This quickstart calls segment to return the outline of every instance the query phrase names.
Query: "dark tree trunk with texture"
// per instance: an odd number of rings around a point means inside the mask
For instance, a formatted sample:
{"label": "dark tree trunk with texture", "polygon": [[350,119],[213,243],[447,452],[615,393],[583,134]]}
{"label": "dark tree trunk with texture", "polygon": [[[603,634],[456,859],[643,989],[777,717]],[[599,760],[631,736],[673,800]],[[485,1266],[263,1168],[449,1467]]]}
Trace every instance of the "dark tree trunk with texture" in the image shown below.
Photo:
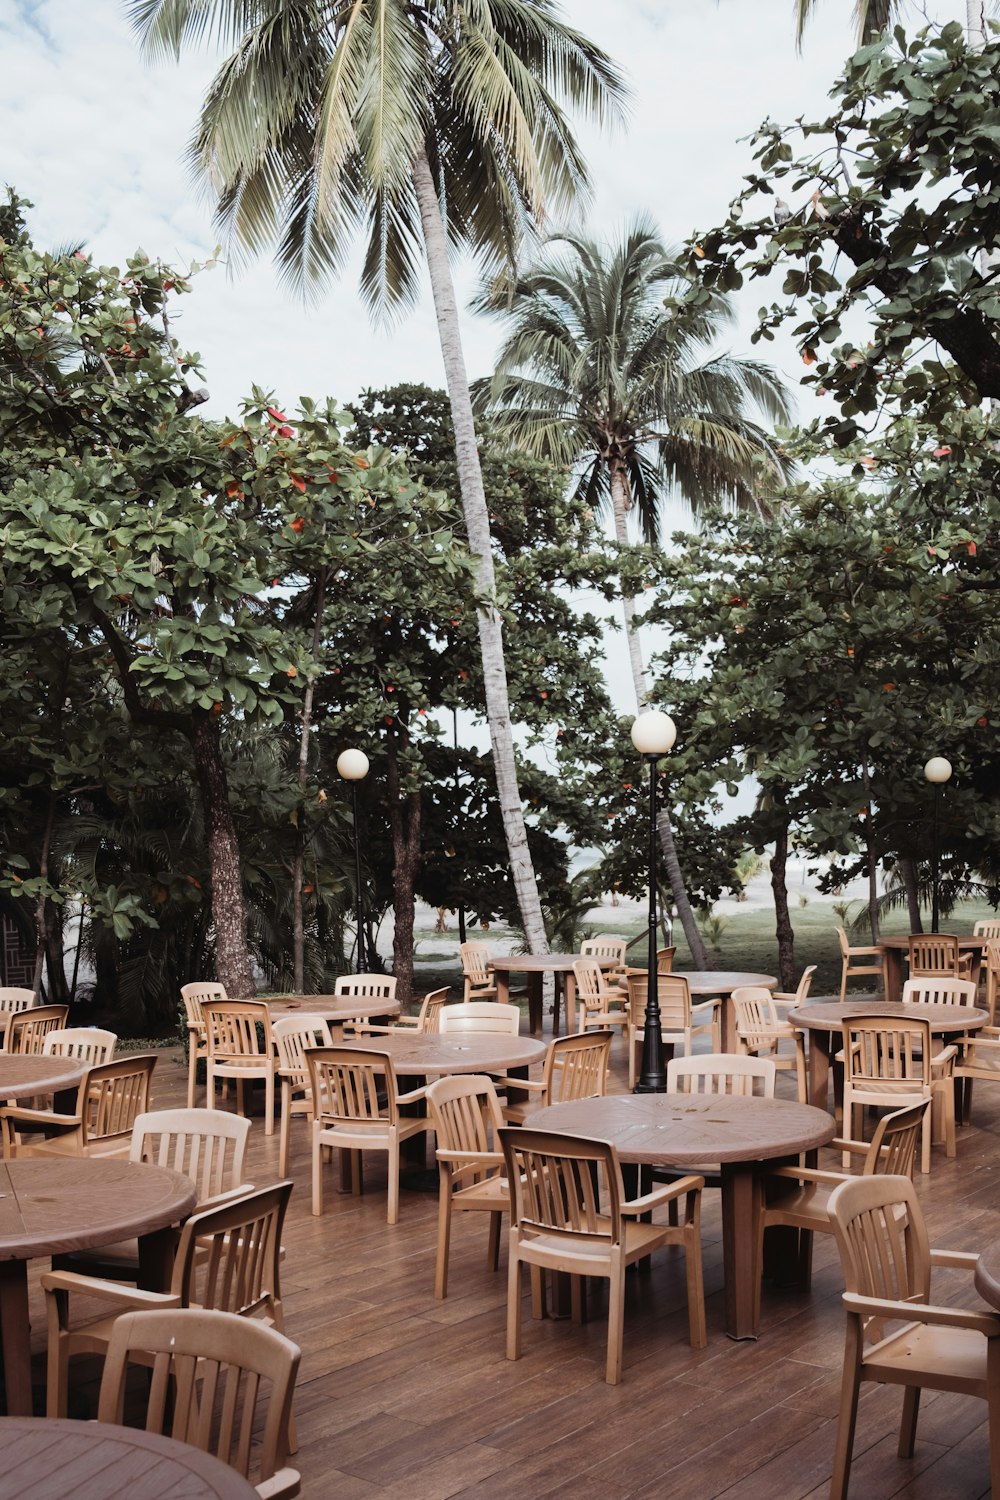
{"label": "dark tree trunk with texture", "polygon": [[771,881],[775,910],[779,963],[779,973],[781,988],[786,991],[794,991],[796,984],[794,946],[794,932],[790,917],[786,876],[788,852],[788,820],[786,815],[781,829],[775,838],[774,851],[771,861]]}
{"label": "dark tree trunk with texture", "polygon": [[905,891],[910,933],[919,933],[923,931],[920,905],[919,886],[917,868],[913,859],[908,857],[899,859],[900,878]]}
{"label": "dark tree trunk with texture", "polygon": [[218,721],[206,713],[197,712],[192,719],[191,743],[205,826],[212,885],[212,913],[215,932],[216,974],[230,996],[236,998],[253,997],[255,989],[248,949],[246,913],[242,890],[240,852],[230,805]]}
{"label": "dark tree trunk with texture", "polygon": [[422,805],[420,793],[417,789],[401,798],[398,756],[400,740],[405,744],[408,738],[404,729],[401,736],[391,731],[387,738],[387,785],[390,827],[393,850],[393,900],[394,916],[393,971],[397,981],[397,998],[405,1007],[413,996],[414,933],[414,889],[416,872],[421,857],[420,846]]}

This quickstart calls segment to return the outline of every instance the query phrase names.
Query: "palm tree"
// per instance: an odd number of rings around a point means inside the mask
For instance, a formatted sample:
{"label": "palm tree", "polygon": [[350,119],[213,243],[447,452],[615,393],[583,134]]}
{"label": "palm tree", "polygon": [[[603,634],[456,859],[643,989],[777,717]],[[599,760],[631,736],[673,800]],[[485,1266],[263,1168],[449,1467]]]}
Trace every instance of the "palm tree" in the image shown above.
{"label": "palm tree", "polygon": [[[710,500],[761,507],[754,488],[763,463],[780,474],[782,461],[751,414],[756,408],[772,422],[789,419],[789,406],[778,378],[765,364],[711,352],[715,340],[732,313],[727,299],[715,297],[680,317],[663,304],[681,289],[671,257],[650,222],[638,219],[610,247],[585,237],[554,235],[544,256],[508,286],[483,293],[479,305],[504,313],[509,323],[492,381],[477,385],[477,395],[510,441],[578,470],[580,491],[596,506],[611,510],[618,543],[629,546],[629,516],[637,513],[647,542],[656,543],[663,499],[676,488],[697,512]],[[665,861],[678,914],[695,961],[704,967],[704,946],[687,896],[668,818],[664,811],[659,822]],[[623,587],[623,611],[637,708],[646,706],[647,689],[633,599]]]}
{"label": "palm tree", "polygon": [[[855,13],[857,24],[857,45],[861,47],[877,39],[898,19],[904,7],[900,0],[856,0]],[[975,46],[984,46],[986,37],[985,14],[985,0],[966,0],[966,28],[970,43]],[[805,27],[812,12],[817,4],[817,0],[795,0],[796,46],[801,49]]]}
{"label": "palm tree", "polygon": [[617,112],[625,94],[621,77],[607,55],[560,19],[551,0],[208,0],[131,0],[131,14],[149,52],[179,56],[182,46],[210,37],[233,49],[209,89],[191,151],[193,164],[217,197],[219,219],[230,246],[252,256],[277,241],[281,273],[302,290],[313,290],[338,272],[357,229],[369,233],[361,292],[377,313],[411,302],[418,291],[421,251],[428,265],[452,410],[465,523],[480,590],[479,635],[494,763],[514,885],[532,952],[546,951],[545,933],[518,787],[489,526],[449,258],[452,249],[469,249],[486,267],[512,261],[525,230],[547,209],[563,211],[586,185],[586,170],[562,106],[564,101],[600,123]]}

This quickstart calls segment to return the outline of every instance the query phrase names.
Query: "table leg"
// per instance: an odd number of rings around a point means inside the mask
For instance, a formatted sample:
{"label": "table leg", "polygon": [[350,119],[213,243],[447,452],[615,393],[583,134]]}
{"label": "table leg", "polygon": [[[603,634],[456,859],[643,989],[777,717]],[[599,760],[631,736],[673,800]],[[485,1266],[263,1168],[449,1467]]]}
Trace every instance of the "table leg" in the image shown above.
{"label": "table leg", "polygon": [[[529,972],[527,976],[527,983],[529,1014],[529,1028],[532,1036],[541,1034],[543,1023],[543,985],[544,975],[540,972]],[[558,990],[555,1004],[558,1008]],[[557,1013],[554,1017],[554,1025],[557,1020]]]}
{"label": "table leg", "polygon": [[828,1102],[831,1047],[833,1033],[817,1029],[809,1031],[808,1062],[809,1086],[809,1103],[815,1107],[826,1110]]}
{"label": "table leg", "polygon": [[721,1164],[721,1176],[726,1332],[733,1339],[752,1339],[758,1336],[754,1279],[757,1271],[757,1203],[759,1190],[753,1162],[736,1162]]}
{"label": "table leg", "polygon": [[510,970],[494,970],[494,977],[496,981],[497,991],[497,1002],[503,1004],[509,1003],[510,985]]}
{"label": "table leg", "polygon": [[9,1416],[32,1416],[32,1401],[28,1299],[27,1265],[25,1260],[0,1260],[0,1329],[2,1333],[4,1374],[6,1397],[6,1411]]}
{"label": "table leg", "polygon": [[[567,972],[564,976],[564,1002],[565,1026],[567,1034],[578,1030],[579,1022],[577,1014],[577,1001],[575,975],[571,972]],[[558,975],[556,981],[558,987]]]}
{"label": "table leg", "polygon": [[[733,1053],[737,1051],[736,1040],[736,1031],[734,1009],[730,995],[721,995],[720,999],[721,1005],[721,1035],[722,1051],[726,1053]],[[699,1003],[702,1003],[703,997],[699,997]]]}
{"label": "table leg", "polygon": [[169,1291],[178,1234],[173,1226],[166,1227],[143,1235],[139,1238],[139,1265],[138,1286],[144,1290],[159,1291]]}
{"label": "table leg", "polygon": [[886,999],[889,1003],[896,1004],[900,1003],[902,990],[902,964],[903,954],[901,949],[895,948],[884,949],[886,982]]}

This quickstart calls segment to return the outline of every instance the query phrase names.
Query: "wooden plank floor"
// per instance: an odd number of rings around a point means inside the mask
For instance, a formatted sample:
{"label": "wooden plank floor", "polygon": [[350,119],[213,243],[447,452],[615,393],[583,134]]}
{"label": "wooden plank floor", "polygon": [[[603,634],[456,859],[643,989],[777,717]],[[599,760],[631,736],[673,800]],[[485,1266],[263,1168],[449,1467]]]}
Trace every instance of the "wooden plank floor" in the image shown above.
{"label": "wooden plank floor", "polygon": [[[723,1332],[719,1195],[706,1191],[703,1235],[709,1346],[695,1353],[687,1344],[682,1252],[660,1251],[650,1275],[629,1273],[623,1383],[612,1389],[603,1380],[606,1339],[605,1303],[595,1296],[590,1322],[532,1321],[525,1306],[523,1357],[514,1364],[504,1360],[506,1255],[496,1276],[486,1268],[486,1216],[458,1215],[453,1230],[449,1298],[433,1299],[436,1192],[403,1191],[399,1225],[386,1225],[384,1165],[369,1156],[363,1197],[339,1195],[331,1167],[324,1217],[311,1217],[305,1121],[293,1121],[292,1173],[296,1184],[286,1229],[284,1291],[287,1331],[304,1349],[296,1403],[304,1497],[308,1500],[444,1500],[448,1497],[564,1496],[576,1500],[663,1496],[697,1500],[812,1500],[828,1493],[843,1341],[839,1266],[831,1238],[817,1237],[811,1295],[765,1288],[760,1340],[735,1344]],[[989,1493],[985,1403],[928,1392],[923,1399],[915,1459],[903,1462],[894,1453],[902,1395],[888,1388],[866,1386],[861,1401],[851,1494],[862,1500],[970,1500]],[[932,1173],[917,1183],[935,1245],[976,1250],[1000,1233],[1000,1091],[977,1084],[973,1127],[960,1130],[956,1163],[935,1148]],[[277,1176],[277,1133],[268,1139],[258,1118],[250,1135],[249,1178],[260,1186]],[[161,1106],[184,1103],[185,1071],[165,1053],[155,1075],[154,1099]],[[967,1275],[937,1271],[935,1300],[981,1306]],[[44,1319],[34,1266],[32,1307],[37,1383],[43,1385]],[[616,1040],[614,1089],[626,1087],[622,1045]],[[86,1415],[87,1387],[74,1393]],[[789,1075],[779,1075],[779,1094],[789,1091]]]}

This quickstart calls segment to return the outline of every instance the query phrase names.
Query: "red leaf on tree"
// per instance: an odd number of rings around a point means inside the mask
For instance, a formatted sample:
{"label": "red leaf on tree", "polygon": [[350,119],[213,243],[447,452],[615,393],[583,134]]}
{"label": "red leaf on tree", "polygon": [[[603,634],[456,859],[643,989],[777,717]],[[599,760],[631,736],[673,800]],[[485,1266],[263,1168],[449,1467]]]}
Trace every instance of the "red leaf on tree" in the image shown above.
{"label": "red leaf on tree", "polygon": [[292,484],[300,493],[304,493],[306,489],[306,481],[301,476],[294,474],[289,475]]}

